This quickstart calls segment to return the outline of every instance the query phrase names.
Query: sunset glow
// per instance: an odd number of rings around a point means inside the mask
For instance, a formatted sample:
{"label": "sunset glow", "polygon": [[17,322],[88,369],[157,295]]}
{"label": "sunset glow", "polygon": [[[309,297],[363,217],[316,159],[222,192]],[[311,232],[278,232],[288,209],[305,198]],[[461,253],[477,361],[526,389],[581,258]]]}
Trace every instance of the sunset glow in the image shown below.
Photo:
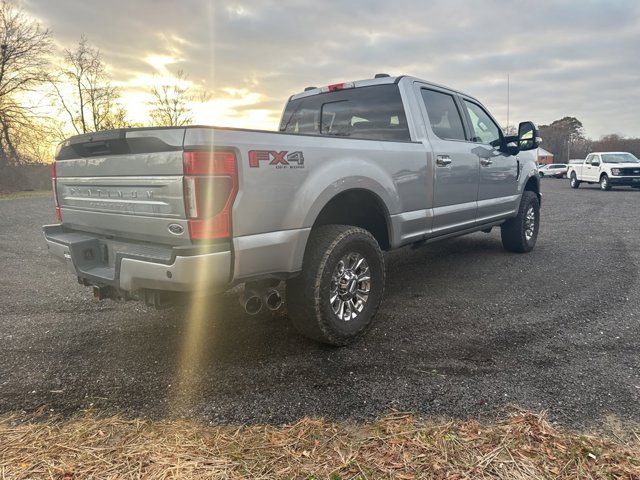
{"label": "sunset glow", "polygon": [[[184,71],[193,100],[189,105],[194,123],[260,129],[275,129],[286,99],[303,88],[372,77],[375,73],[408,74],[454,87],[478,97],[506,126],[507,74],[510,78],[510,119],[530,118],[542,125],[570,113],[583,121],[586,134],[595,137],[609,133],[633,136],[640,134],[640,121],[631,106],[639,103],[637,40],[640,34],[633,12],[640,8],[636,2],[584,3],[579,12],[563,3],[539,5],[524,20],[517,9],[501,8],[500,29],[492,31],[491,49],[481,39],[487,25],[496,25],[490,9],[465,8],[442,1],[431,2],[427,10],[421,2],[406,1],[400,9],[384,2],[357,2],[302,5],[295,2],[216,0],[191,0],[183,2],[113,0],[107,8],[94,2],[25,0],[25,10],[53,32],[58,53],[75,46],[83,34],[92,46],[99,48],[131,121],[147,125],[151,86],[175,82],[177,72]],[[613,87],[606,99],[597,94],[607,86]],[[569,13],[574,21],[559,24]],[[587,33],[596,29],[599,33],[597,38]]]}

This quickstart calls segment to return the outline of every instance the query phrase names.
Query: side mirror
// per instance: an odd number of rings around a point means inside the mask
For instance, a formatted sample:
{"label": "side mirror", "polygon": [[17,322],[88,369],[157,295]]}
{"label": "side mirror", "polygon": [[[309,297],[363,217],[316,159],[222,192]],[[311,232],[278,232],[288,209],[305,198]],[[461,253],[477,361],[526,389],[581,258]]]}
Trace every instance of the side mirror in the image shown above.
{"label": "side mirror", "polygon": [[591,160],[591,165],[594,166],[598,166],[600,165],[600,161],[598,159],[595,159]]}
{"label": "side mirror", "polygon": [[538,127],[532,122],[529,121],[525,122],[520,122],[518,130],[518,147],[520,151],[534,150],[539,147],[539,146],[542,141],[539,135]]}

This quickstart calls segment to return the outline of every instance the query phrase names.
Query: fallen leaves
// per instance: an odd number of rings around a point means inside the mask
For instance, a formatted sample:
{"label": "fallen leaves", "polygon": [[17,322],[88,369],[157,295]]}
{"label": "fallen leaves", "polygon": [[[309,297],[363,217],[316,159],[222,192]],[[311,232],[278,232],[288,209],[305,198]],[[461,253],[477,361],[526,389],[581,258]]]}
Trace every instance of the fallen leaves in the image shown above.
{"label": "fallen leaves", "polygon": [[640,441],[629,443],[560,430],[549,423],[544,416],[517,410],[500,422],[485,425],[477,422],[452,421],[439,424],[419,420],[408,414],[394,413],[375,422],[358,425],[325,421],[321,419],[303,419],[291,425],[205,426],[195,422],[130,420],[117,417],[102,418],[89,415],[69,420],[48,420],[12,416],[0,418],[0,478],[32,479],[37,478],[182,478],[297,478],[366,479],[389,478],[412,479],[420,478],[459,479],[616,478],[634,480],[640,478]]}

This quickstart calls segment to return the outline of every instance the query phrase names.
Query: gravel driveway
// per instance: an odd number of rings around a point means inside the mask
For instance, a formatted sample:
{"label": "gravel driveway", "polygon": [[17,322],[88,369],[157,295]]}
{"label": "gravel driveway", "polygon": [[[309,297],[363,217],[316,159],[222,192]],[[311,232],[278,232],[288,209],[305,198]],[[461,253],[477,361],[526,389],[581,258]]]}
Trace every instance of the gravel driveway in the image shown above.
{"label": "gravel driveway", "polygon": [[47,252],[39,227],[53,220],[51,198],[41,197],[0,201],[0,412],[46,408],[69,415],[87,408],[149,417],[186,416],[214,422],[290,422],[304,415],[364,419],[399,408],[429,415],[492,417],[511,404],[549,412],[553,419],[571,426],[590,426],[612,414],[626,421],[640,422],[640,191],[625,189],[604,192],[588,185],[571,191],[566,180],[545,179],[541,232],[536,249],[528,255],[507,254],[501,247],[499,230],[443,241],[414,250],[407,248],[388,254],[388,292],[371,331],[358,343],[340,350],[317,345],[298,335],[283,316],[246,317],[233,293],[214,299],[204,308],[179,308],[158,312],[137,303],[96,302]]}

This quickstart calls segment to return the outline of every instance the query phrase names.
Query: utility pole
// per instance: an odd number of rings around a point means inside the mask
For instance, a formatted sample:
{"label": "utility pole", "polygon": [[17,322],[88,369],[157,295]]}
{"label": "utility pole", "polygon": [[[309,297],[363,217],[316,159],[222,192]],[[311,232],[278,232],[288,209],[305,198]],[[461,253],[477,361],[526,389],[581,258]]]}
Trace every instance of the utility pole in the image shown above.
{"label": "utility pole", "polygon": [[507,74],[507,124],[506,128],[507,132],[509,132],[510,118],[510,76],[511,75]]}

